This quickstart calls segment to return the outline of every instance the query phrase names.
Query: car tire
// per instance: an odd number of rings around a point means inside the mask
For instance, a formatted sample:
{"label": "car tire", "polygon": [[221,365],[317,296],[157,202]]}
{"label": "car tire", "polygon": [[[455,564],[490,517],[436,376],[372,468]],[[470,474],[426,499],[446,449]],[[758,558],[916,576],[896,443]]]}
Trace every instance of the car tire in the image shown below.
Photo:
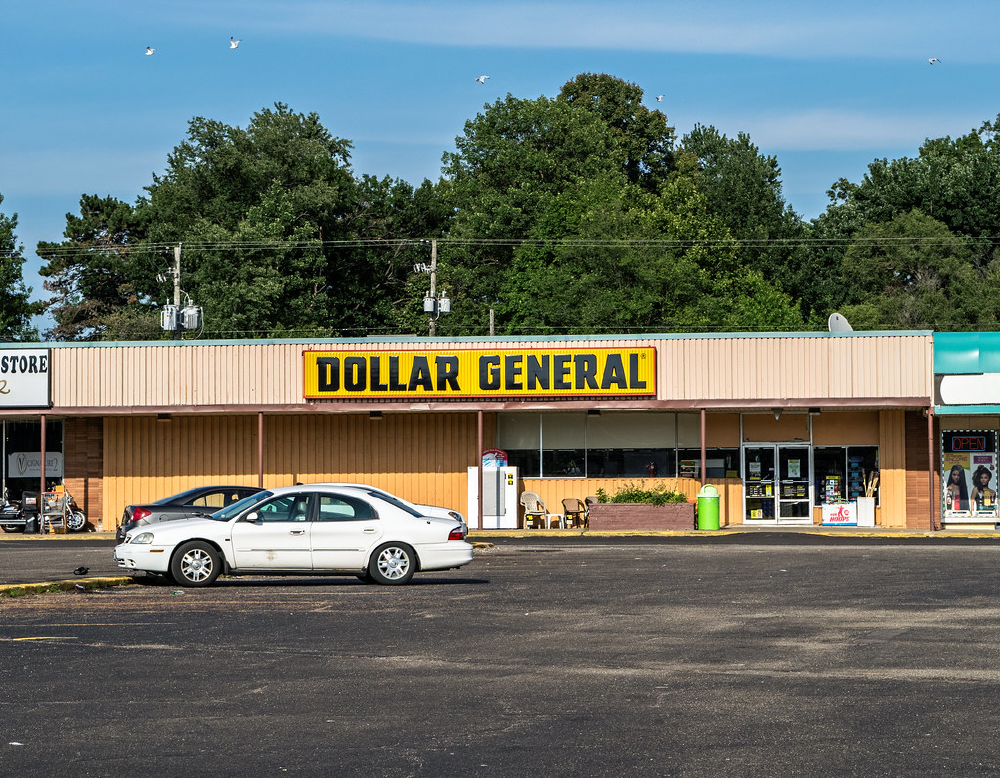
{"label": "car tire", "polygon": [[216,549],[208,543],[201,541],[191,541],[182,545],[175,552],[170,567],[171,576],[178,585],[193,587],[203,587],[211,585],[218,577],[221,572],[221,562],[220,557]]}
{"label": "car tire", "polygon": [[402,543],[387,543],[378,547],[373,553],[369,561],[368,574],[373,582],[383,585],[401,585],[409,582],[416,570],[416,557],[412,547]]}
{"label": "car tire", "polygon": [[66,520],[67,530],[72,533],[82,532],[86,528],[87,522],[85,514],[80,511],[71,511]]}
{"label": "car tire", "polygon": [[21,533],[25,532],[25,525],[22,524],[18,525],[11,525],[0,525],[5,533]]}

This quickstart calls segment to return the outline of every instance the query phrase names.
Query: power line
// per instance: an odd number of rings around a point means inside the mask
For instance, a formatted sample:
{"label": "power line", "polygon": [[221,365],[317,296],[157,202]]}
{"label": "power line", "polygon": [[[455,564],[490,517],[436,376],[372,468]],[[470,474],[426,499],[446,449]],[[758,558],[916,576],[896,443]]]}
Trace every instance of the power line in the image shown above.
{"label": "power line", "polygon": [[[920,237],[834,238],[810,238],[806,237],[754,239],[724,238],[675,239],[665,238],[577,238],[543,239],[523,238],[515,239],[493,238],[436,238],[440,247],[566,248],[684,248],[713,246],[734,247],[800,246],[814,248],[841,247],[847,245],[875,246],[880,245],[944,246],[953,245],[956,240],[975,246],[992,246],[1000,244],[1000,236],[971,237],[957,235],[950,237],[924,238]],[[184,241],[185,251],[208,252],[310,249],[383,248],[419,248],[422,238],[389,239],[369,238],[365,239],[273,241]],[[172,252],[175,243],[144,243],[134,245],[110,246],[62,245],[50,251],[55,256],[154,254]]]}

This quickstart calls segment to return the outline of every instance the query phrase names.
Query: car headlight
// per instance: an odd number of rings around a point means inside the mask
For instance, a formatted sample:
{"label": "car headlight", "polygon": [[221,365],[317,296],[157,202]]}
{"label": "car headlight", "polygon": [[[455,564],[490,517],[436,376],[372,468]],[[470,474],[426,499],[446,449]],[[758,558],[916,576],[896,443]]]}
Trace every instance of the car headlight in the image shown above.
{"label": "car headlight", "polygon": [[152,544],[154,536],[152,532],[142,532],[128,539],[127,542],[133,544]]}

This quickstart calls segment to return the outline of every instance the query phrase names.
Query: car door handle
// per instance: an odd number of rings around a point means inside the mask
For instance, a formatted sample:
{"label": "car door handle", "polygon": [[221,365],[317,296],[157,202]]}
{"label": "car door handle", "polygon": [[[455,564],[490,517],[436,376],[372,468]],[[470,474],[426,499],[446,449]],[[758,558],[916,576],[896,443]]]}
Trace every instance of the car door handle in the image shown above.
{"label": "car door handle", "polygon": [[290,534],[293,535],[301,535],[305,533],[305,529],[292,529],[294,530],[290,530]]}
{"label": "car door handle", "polygon": [[366,533],[375,533],[377,529],[373,528],[365,528],[363,531]]}

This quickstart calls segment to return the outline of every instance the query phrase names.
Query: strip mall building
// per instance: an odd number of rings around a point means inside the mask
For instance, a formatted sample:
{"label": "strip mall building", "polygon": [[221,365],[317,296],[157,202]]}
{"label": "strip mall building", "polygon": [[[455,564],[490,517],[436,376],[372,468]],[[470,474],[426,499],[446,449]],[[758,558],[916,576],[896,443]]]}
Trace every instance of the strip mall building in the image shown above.
{"label": "strip mall building", "polygon": [[[722,524],[831,524],[864,512],[860,498],[873,497],[875,523],[887,527],[996,526],[997,443],[1000,412],[1000,333],[944,335],[925,332],[606,336],[496,340],[428,338],[5,345],[0,354],[0,413],[3,419],[3,481],[11,496],[63,484],[96,527],[113,530],[126,503],[148,502],[198,485],[218,483],[269,487],[318,481],[358,481],[386,489],[413,501],[448,506],[468,514],[470,527],[481,526],[479,488],[483,451],[500,450],[516,472],[516,493],[535,491],[554,513],[565,497],[581,498],[631,482],[661,483],[694,496],[704,482],[720,489]],[[962,468],[964,497],[952,471]]]}

